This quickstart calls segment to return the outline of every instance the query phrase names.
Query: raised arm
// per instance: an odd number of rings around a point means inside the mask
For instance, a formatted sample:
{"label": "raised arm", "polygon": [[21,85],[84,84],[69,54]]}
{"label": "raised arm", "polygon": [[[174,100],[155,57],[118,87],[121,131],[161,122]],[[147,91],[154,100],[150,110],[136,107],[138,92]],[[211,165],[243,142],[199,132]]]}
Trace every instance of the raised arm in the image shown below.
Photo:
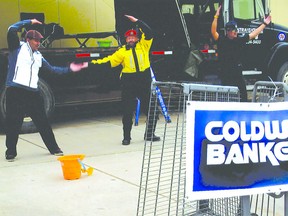
{"label": "raised arm", "polygon": [[217,31],[218,17],[219,19],[220,11],[222,6],[220,5],[215,14],[214,17],[211,27],[211,32],[213,39],[217,41],[219,37],[219,33]]}
{"label": "raised arm", "polygon": [[18,32],[23,28],[30,25],[38,24],[42,24],[41,22],[35,19],[30,19],[32,20],[24,20],[16,23],[12,25],[8,28],[7,38],[8,46],[9,50],[13,50],[18,48],[20,44],[20,42],[17,33]]}
{"label": "raised arm", "polygon": [[253,39],[261,33],[267,25],[269,25],[271,21],[271,17],[270,15],[266,17],[263,22],[259,27],[249,34],[249,38],[250,40]]}
{"label": "raised arm", "polygon": [[138,24],[138,26],[145,34],[145,39],[148,40],[152,39],[153,37],[153,32],[152,30],[145,22],[134,17],[129,15],[125,15],[130,21],[136,23],[137,26]]}

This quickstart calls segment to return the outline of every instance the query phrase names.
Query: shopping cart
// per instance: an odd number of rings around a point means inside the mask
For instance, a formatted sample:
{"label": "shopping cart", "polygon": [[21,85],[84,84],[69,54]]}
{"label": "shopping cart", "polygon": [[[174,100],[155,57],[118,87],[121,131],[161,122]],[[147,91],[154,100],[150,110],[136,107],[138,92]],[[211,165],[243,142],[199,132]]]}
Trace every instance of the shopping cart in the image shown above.
{"label": "shopping cart", "polygon": [[280,82],[259,81],[257,81],[254,86],[253,92],[252,95],[252,102],[262,102],[260,103],[269,102],[279,102],[288,101],[288,93],[287,95],[288,89],[287,84]]}
{"label": "shopping cart", "polygon": [[[269,194],[261,194],[250,196],[251,215],[258,216],[279,216],[288,215],[288,196],[287,192],[282,192],[278,194],[273,193]],[[257,81],[254,86],[252,97],[252,102],[264,103],[281,102],[288,101],[288,93],[287,95],[288,89],[287,84],[282,82],[262,81]]]}
{"label": "shopping cart", "polygon": [[153,142],[146,141],[144,150],[140,185],[137,211],[137,215],[166,215],[185,215],[202,216],[206,215],[223,216],[241,215],[242,212],[241,201],[239,197],[235,197],[219,199],[199,200],[191,201],[186,199],[185,195],[186,163],[186,103],[188,100],[199,101],[209,101],[240,102],[239,92],[237,87],[200,84],[194,83],[153,82],[152,85],[152,91],[150,99],[150,106],[148,118],[155,118],[159,104],[155,92],[156,87],[161,91],[171,122],[169,123],[163,118],[159,118],[155,133],[163,135],[161,142]]}

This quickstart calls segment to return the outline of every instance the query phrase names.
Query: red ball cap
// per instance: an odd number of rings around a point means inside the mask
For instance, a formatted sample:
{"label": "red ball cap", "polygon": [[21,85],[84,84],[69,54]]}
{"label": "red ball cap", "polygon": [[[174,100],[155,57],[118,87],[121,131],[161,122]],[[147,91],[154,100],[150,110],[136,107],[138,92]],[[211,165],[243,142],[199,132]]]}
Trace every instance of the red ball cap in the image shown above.
{"label": "red ball cap", "polygon": [[129,30],[125,33],[125,37],[132,36],[138,37],[137,32],[136,30],[131,29]]}
{"label": "red ball cap", "polygon": [[25,38],[28,39],[26,38],[32,39],[41,40],[43,37],[41,33],[35,30],[29,30],[26,34]]}

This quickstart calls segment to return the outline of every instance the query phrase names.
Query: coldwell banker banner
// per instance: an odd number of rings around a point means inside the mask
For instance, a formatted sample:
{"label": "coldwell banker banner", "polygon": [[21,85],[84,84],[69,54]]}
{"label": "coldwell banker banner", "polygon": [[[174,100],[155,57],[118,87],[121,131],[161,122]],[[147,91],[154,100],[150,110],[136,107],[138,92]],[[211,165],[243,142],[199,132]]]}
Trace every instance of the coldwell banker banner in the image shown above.
{"label": "coldwell banker banner", "polygon": [[187,134],[186,169],[186,194],[189,199],[195,200],[211,198],[248,195],[258,193],[267,193],[283,191],[288,191],[288,102],[263,104],[257,103],[241,103],[205,102],[189,101],[187,104],[187,124],[186,130]]}

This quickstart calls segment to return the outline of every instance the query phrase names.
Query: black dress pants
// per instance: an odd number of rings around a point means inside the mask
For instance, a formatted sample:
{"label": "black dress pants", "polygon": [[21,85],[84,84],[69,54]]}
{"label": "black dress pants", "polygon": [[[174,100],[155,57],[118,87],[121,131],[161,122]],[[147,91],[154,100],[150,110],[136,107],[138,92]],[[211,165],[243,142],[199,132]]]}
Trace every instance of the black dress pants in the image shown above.
{"label": "black dress pants", "polygon": [[17,155],[16,147],[18,140],[20,131],[25,115],[30,116],[38,130],[44,143],[48,149],[51,154],[52,154],[59,149],[49,122],[44,109],[44,103],[43,99],[38,91],[30,91],[25,89],[13,87],[8,87],[6,91],[6,119],[5,123],[6,141],[6,146],[7,148],[6,155]]}
{"label": "black dress pants", "polygon": [[[149,108],[150,97],[151,87],[151,76],[150,71],[148,68],[145,72],[130,73],[132,74],[123,73],[121,80],[122,86],[122,104],[123,114],[122,118],[123,128],[123,135],[125,140],[131,140],[131,131],[133,123],[133,115],[136,108],[137,98],[141,101],[141,112],[148,116]],[[156,125],[159,113],[157,110],[154,120],[152,117],[148,118],[148,121],[146,125],[148,133],[152,134],[155,130]]]}
{"label": "black dress pants", "polygon": [[246,84],[244,78],[242,74],[242,66],[240,65],[229,65],[227,64],[221,67],[221,81],[222,85],[229,86],[237,86],[240,92],[240,101],[243,102],[247,102],[248,100],[247,95]]}

